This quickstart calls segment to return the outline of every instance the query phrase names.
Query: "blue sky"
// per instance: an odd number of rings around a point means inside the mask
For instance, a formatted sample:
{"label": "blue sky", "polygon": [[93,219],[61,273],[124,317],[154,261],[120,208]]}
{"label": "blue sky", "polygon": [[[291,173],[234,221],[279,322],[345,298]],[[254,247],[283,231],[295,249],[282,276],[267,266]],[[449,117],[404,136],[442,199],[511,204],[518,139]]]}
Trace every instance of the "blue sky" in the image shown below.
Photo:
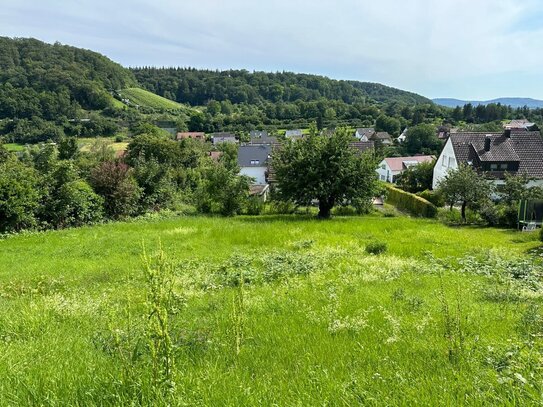
{"label": "blue sky", "polygon": [[97,51],[126,66],[190,66],[215,69],[242,68],[250,70],[307,72],[336,78],[377,82],[419,93],[429,97],[453,97],[465,99],[488,99],[504,96],[543,98],[543,1],[535,0],[220,0],[0,0],[0,35],[37,38],[49,42],[56,41]]}

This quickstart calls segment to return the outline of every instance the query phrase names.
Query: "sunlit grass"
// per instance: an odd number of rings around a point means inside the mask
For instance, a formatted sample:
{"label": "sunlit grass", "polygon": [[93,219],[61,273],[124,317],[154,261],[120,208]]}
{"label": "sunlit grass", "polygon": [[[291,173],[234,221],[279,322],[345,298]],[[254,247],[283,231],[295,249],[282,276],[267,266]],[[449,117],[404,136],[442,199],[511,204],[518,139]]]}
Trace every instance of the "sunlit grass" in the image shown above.
{"label": "sunlit grass", "polygon": [[[190,217],[120,223],[13,237],[0,241],[0,405],[275,405],[388,405],[537,404],[541,402],[541,337],[526,335],[522,321],[531,319],[530,326],[537,326],[541,299],[538,291],[521,292],[514,300],[489,300],[489,292],[509,293],[507,284],[476,273],[455,271],[459,258],[482,257],[527,258],[527,251],[539,245],[534,234],[494,229],[450,228],[433,221],[403,217],[387,218],[375,215],[322,221],[302,216],[276,216],[224,218]],[[156,394],[146,333],[148,306],[141,254],[143,242],[150,253],[156,253],[160,245],[174,268],[175,281],[169,326],[174,352],[173,389]],[[372,241],[386,241],[388,250],[379,256],[365,253],[365,246]],[[445,320],[459,325],[451,340],[446,337]],[[461,349],[452,345],[460,337]]]}

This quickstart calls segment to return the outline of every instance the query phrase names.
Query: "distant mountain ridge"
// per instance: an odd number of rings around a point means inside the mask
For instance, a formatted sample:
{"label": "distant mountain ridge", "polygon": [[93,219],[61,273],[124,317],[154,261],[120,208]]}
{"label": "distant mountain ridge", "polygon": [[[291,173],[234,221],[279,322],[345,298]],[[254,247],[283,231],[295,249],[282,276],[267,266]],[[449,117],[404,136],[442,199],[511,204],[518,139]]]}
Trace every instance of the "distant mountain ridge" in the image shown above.
{"label": "distant mountain ridge", "polygon": [[487,105],[493,103],[497,104],[498,103],[515,108],[520,108],[526,106],[530,108],[543,108],[543,100],[540,100],[531,98],[509,97],[503,97],[490,100],[482,101],[474,101],[462,100],[451,98],[438,98],[432,99],[433,102],[439,105],[453,108],[457,106],[463,106],[469,103],[475,106],[478,105]]}

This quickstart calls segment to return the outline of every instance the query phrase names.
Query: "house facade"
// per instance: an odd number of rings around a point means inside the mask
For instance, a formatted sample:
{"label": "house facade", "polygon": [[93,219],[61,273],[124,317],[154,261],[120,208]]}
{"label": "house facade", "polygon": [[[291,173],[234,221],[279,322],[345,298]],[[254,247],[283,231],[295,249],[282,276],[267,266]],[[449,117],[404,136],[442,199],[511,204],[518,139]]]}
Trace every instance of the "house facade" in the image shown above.
{"label": "house facade", "polygon": [[354,135],[358,140],[366,142],[370,140],[371,138],[375,133],[375,129],[373,128],[357,128]]}
{"label": "house facade", "polygon": [[238,165],[240,168],[240,175],[245,175],[254,179],[253,182],[254,185],[267,185],[267,177],[268,163],[270,159],[272,148],[268,145],[244,145],[239,147],[238,152]]}
{"label": "house facade", "polygon": [[409,168],[424,162],[432,162],[435,160],[435,156],[427,155],[425,156],[395,157],[383,159],[379,164],[377,171],[380,180],[385,182],[394,183],[396,180],[397,176]]}
{"label": "house facade", "polygon": [[475,133],[471,132],[451,133],[434,167],[433,188],[437,188],[449,171],[456,169],[462,164],[471,166],[484,177],[490,180],[497,186],[504,184],[505,173],[523,175],[524,174],[533,179],[528,186],[543,185],[543,140],[539,132],[505,130],[503,133]]}

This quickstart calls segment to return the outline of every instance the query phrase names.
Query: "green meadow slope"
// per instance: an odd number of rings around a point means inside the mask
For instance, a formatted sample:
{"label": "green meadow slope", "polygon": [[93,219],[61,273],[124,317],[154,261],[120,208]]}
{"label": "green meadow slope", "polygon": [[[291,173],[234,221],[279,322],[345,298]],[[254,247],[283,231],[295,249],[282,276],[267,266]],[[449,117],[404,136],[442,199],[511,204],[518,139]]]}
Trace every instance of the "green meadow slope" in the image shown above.
{"label": "green meadow slope", "polygon": [[178,110],[189,110],[188,107],[181,104],[140,88],[134,88],[127,88],[118,92],[121,97],[129,99],[131,105],[132,104],[154,109],[161,110],[175,109]]}
{"label": "green meadow slope", "polygon": [[[535,405],[542,402],[542,345],[541,290],[536,274],[542,265],[527,253],[540,245],[535,234],[493,229],[449,228],[433,221],[375,216],[318,220],[301,216],[272,216],[232,218],[186,217],[121,223],[6,238],[0,244],[0,405],[231,405]],[[388,251],[379,255],[367,254],[365,247],[375,241],[388,242]],[[150,270],[143,271],[142,246],[152,259]],[[158,267],[159,246],[163,249],[166,267]],[[159,330],[157,315],[164,323]]]}

